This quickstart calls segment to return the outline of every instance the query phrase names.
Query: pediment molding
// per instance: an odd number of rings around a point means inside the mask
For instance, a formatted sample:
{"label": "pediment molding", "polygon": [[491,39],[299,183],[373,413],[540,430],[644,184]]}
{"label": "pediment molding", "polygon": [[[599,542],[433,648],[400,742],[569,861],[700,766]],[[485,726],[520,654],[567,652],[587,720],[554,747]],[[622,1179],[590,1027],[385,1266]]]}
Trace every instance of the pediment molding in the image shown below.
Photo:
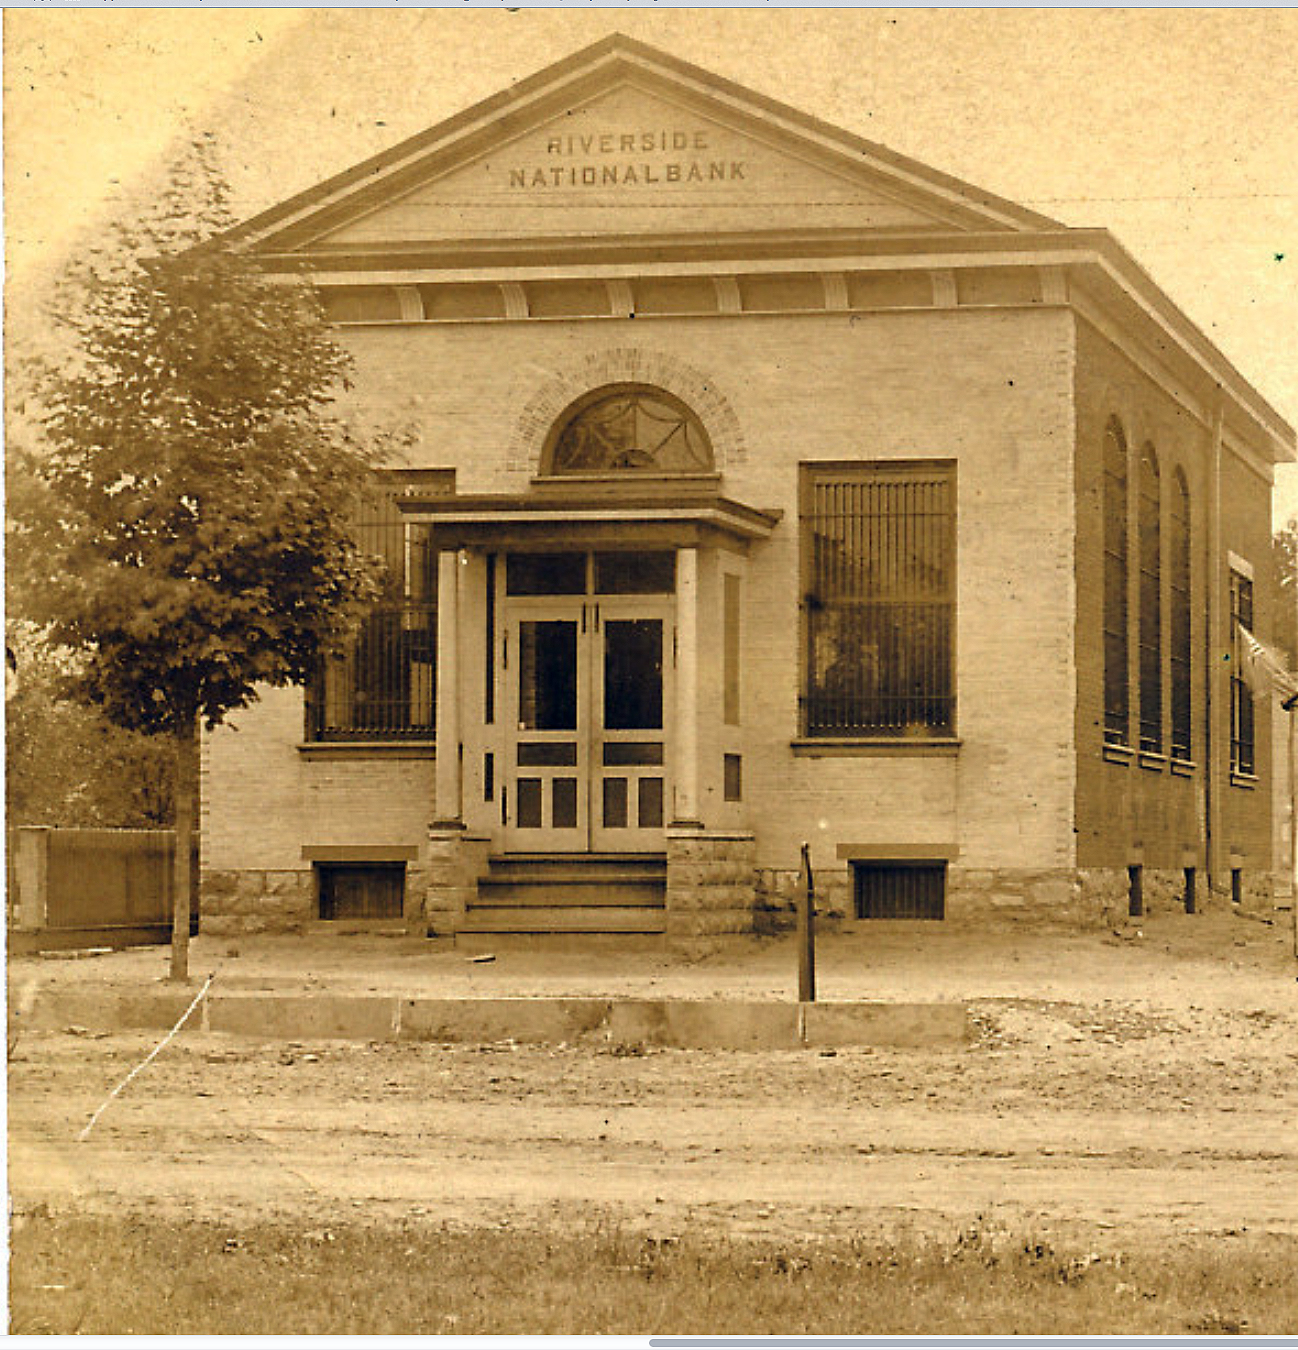
{"label": "pediment molding", "polygon": [[[590,198],[602,190],[644,199],[646,170],[661,190],[679,199],[687,187],[724,204],[723,189],[736,191],[735,219],[761,195],[787,188],[808,224],[818,205],[827,222],[843,222],[854,212],[889,229],[1019,230],[1055,227],[1049,219],[640,43],[615,35],[249,221],[229,236],[258,252],[306,252],[328,245],[377,213],[398,213],[383,228],[412,230],[411,243],[492,231],[502,201],[521,201],[525,190],[547,199],[565,189]],[[414,212],[410,221],[399,218],[424,193],[436,198],[439,184],[451,188],[453,210]],[[558,137],[576,134],[578,153],[537,154],[528,139]],[[632,136],[666,133],[670,141],[647,156],[621,148]],[[746,157],[763,156],[765,180],[754,184]],[[616,122],[642,107],[646,124]],[[671,137],[700,137],[705,144],[677,145]],[[695,228],[725,225],[731,217],[720,216]],[[523,220],[522,235],[535,234],[538,226]],[[580,158],[583,135],[594,153]],[[699,152],[672,159],[675,149]],[[655,213],[662,215],[663,200],[654,197]]]}

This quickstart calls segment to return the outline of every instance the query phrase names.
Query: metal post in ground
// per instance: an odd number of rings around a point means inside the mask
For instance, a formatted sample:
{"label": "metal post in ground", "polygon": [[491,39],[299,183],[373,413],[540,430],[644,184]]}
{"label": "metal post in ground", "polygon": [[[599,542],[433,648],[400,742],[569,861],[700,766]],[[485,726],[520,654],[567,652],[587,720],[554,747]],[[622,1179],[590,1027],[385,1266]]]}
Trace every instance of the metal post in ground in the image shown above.
{"label": "metal post in ground", "polygon": [[803,883],[799,897],[798,910],[799,990],[799,1003],[815,1002],[815,944],[814,925],[815,891],[809,844],[804,842],[801,848]]}

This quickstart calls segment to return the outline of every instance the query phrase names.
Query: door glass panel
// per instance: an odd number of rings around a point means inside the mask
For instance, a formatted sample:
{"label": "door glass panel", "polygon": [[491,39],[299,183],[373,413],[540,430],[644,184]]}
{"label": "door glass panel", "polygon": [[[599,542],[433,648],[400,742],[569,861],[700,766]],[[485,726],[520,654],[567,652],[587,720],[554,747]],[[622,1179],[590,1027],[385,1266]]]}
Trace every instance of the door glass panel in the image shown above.
{"label": "door glass panel", "polygon": [[554,779],[552,785],[552,827],[562,829],[571,829],[576,827],[578,822],[578,808],[577,779],[565,777]]}
{"label": "door glass panel", "polygon": [[603,782],[603,825],[607,828],[626,828],[628,824],[628,781],[624,778],[606,778]]}
{"label": "door glass panel", "polygon": [[509,554],[506,563],[506,587],[508,595],[525,596],[564,595],[584,595],[586,591],[586,553],[548,553],[544,554]]}
{"label": "door glass panel", "polygon": [[604,627],[604,727],[611,730],[661,729],[663,713],[663,625],[660,619],[618,619],[607,621]]}
{"label": "door glass panel", "polygon": [[519,725],[521,730],[575,730],[577,726],[577,622],[569,620],[527,620],[519,623]]}
{"label": "door glass panel", "polygon": [[641,778],[638,785],[638,824],[640,828],[661,828],[663,824],[663,807],[664,801],[663,780],[659,778]]}
{"label": "door glass panel", "polygon": [[575,766],[578,761],[578,749],[575,742],[526,742],[517,744],[517,762],[520,767],[563,766]]}
{"label": "door glass panel", "polygon": [[595,555],[595,591],[600,594],[666,594],[674,592],[676,560],[674,552],[652,553],[605,553]]}
{"label": "door glass panel", "polygon": [[542,783],[540,779],[532,778],[520,778],[517,782],[516,794],[517,804],[517,825],[521,828],[537,829],[542,826]]}
{"label": "door glass panel", "polygon": [[664,748],[662,742],[616,741],[604,743],[602,757],[604,766],[660,765],[664,763]]}

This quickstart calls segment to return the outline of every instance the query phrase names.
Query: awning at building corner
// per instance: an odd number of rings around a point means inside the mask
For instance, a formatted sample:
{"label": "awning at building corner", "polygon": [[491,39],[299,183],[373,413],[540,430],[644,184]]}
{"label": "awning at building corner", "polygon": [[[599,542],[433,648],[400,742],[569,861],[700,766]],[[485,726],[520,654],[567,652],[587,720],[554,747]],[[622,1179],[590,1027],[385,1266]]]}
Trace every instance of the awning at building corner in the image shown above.
{"label": "awning at building corner", "polygon": [[695,492],[613,496],[609,493],[536,491],[518,494],[408,496],[397,499],[401,512],[411,520],[435,526],[436,547],[442,550],[480,547],[632,547],[636,548],[695,547],[711,543],[743,547],[770,536],[783,512],[754,508],[716,494]]}

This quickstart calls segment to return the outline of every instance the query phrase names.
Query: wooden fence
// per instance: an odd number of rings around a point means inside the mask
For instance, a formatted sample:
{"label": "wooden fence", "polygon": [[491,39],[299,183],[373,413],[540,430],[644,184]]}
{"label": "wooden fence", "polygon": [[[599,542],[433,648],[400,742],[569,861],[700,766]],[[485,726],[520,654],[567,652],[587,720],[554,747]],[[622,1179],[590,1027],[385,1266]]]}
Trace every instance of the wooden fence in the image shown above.
{"label": "wooden fence", "polygon": [[[31,826],[12,830],[9,837],[8,916],[11,950],[53,947],[120,946],[169,941],[172,927],[175,832],[166,830],[73,829]],[[191,932],[197,932],[198,902],[198,850],[195,842],[191,873]]]}

